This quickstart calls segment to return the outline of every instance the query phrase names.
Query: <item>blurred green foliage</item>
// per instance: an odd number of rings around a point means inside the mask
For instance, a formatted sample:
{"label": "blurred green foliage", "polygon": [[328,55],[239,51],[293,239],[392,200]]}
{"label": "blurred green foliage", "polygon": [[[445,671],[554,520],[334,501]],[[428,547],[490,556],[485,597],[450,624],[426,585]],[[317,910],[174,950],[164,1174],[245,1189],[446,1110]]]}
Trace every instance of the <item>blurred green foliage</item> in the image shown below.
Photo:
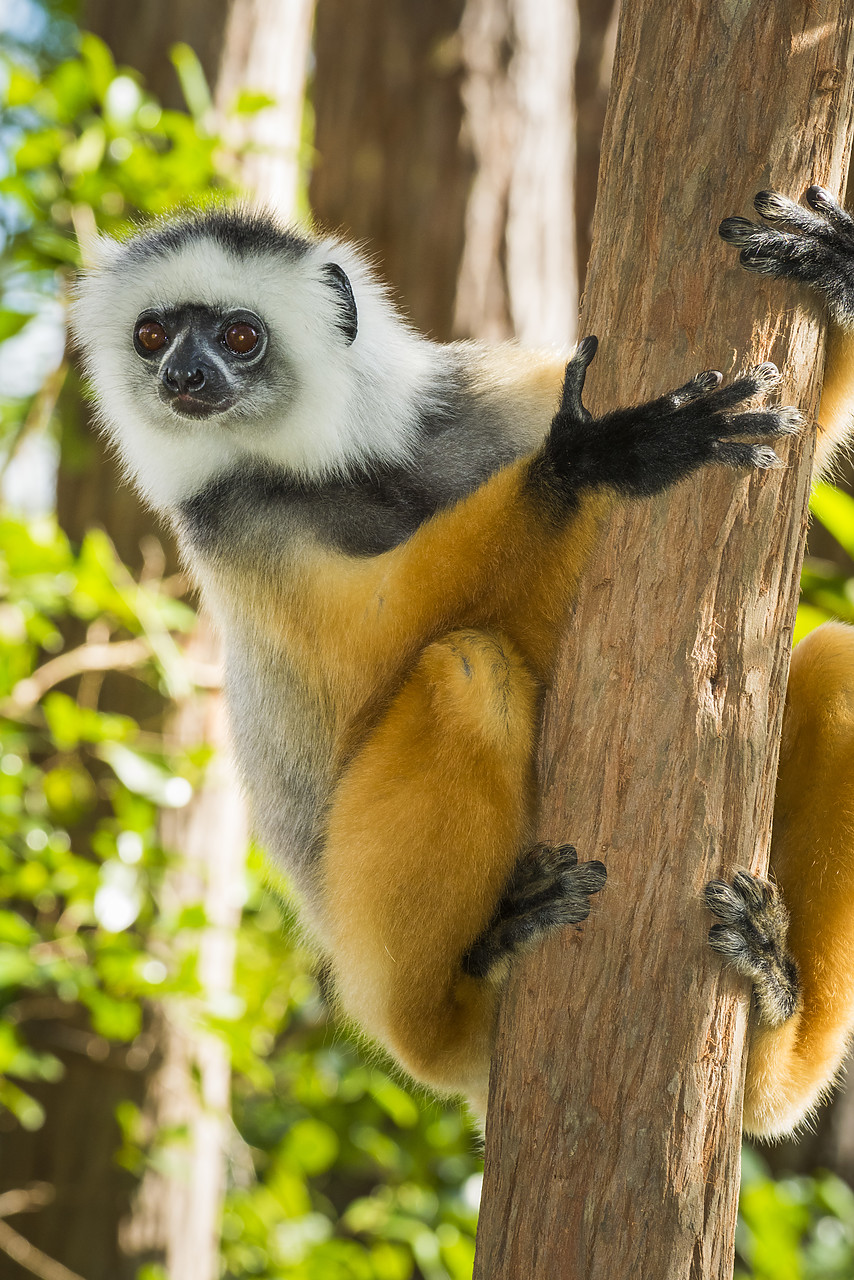
{"label": "blurred green foliage", "polygon": [[736,1238],[738,1262],[734,1280],[849,1280],[854,1274],[854,1191],[835,1175],[826,1173],[773,1180],[759,1156],[749,1147],[743,1151],[740,1214]]}
{"label": "blurred green foliage", "polygon": [[[44,1007],[86,1011],[92,1036],[135,1046],[156,1004],[180,1005],[198,1031],[212,1031],[227,1044],[232,1065],[235,1138],[222,1231],[223,1275],[268,1280],[469,1280],[480,1172],[472,1134],[458,1112],[416,1097],[330,1026],[285,901],[268,891],[262,857],[254,850],[246,872],[233,999],[206,1003],[196,972],[196,941],[206,922],[202,906],[171,907],[166,889],[174,858],[160,843],[158,817],[164,806],[185,804],[203,776],[209,750],[170,751],[160,731],[100,708],[101,673],[89,672],[74,697],[57,687],[74,667],[74,643],[139,647],[126,675],[169,697],[189,684],[179,639],[193,627],[193,614],[165,582],[135,583],[97,530],[74,550],[52,519],[6,519],[0,521],[0,1065],[0,1103],[17,1124],[36,1129],[45,1115],[27,1085],[51,1081],[61,1102],[61,1061],[29,1044],[28,1029]],[[7,51],[0,64],[4,89],[0,141],[9,158],[0,183],[0,229],[5,240],[0,285],[0,354],[26,363],[46,323],[60,327],[70,272],[80,261],[80,239],[99,229],[119,233],[133,220],[231,191],[234,162],[214,130],[206,84],[190,49],[173,53],[190,110],[164,111],[132,71],[116,68],[103,42],[84,34],[77,53],[44,67],[27,50]],[[854,1276],[854,1195],[829,1174],[774,1182],[748,1150],[738,1240],[738,1280],[832,1280]],[[0,402],[7,461],[27,432],[63,432],[57,407],[65,364],[44,357],[31,390]],[[854,621],[854,582],[829,563],[812,561],[805,566],[801,634],[830,615]],[[144,1136],[134,1104],[121,1105],[118,1162],[135,1173],[163,1158],[180,1135]],[[847,551],[854,550],[854,499],[821,485],[814,501],[816,513]],[[267,101],[244,93],[236,110],[262,110]],[[159,1280],[163,1273],[148,1265],[140,1280]]]}
{"label": "blurred green foliage", "polygon": [[[204,752],[170,755],[160,737],[144,734],[132,720],[98,711],[96,688],[90,702],[78,702],[38,680],[62,675],[63,621],[70,618],[109,627],[109,638],[145,640],[153,618],[170,631],[192,627],[193,611],[163,592],[133,584],[103,534],[92,532],[76,554],[51,520],[25,523],[6,517],[0,524],[0,903],[0,1100],[26,1128],[43,1123],[42,1109],[26,1091],[26,1080],[60,1078],[59,1059],[27,1048],[26,1027],[45,1007],[36,997],[50,997],[70,1007],[80,1002],[88,1011],[94,1034],[129,1042],[141,1031],[143,1000],[196,989],[192,967],[171,974],[157,957],[159,940],[177,924],[156,911],[156,897],[168,860],[157,839],[157,808],[168,800],[169,783],[185,798],[200,775]],[[165,676],[152,652],[150,661],[138,660],[138,677],[154,681]],[[120,771],[108,763],[115,747],[124,752]],[[82,847],[71,838],[82,829],[86,834]]]}

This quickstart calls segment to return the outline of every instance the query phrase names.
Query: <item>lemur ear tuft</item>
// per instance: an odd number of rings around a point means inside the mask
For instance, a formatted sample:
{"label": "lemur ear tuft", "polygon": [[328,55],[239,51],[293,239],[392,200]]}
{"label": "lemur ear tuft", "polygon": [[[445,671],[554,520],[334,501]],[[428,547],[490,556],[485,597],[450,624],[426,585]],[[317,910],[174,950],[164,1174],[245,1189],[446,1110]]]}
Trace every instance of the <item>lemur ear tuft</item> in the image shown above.
{"label": "lemur ear tuft", "polygon": [[328,284],[334,289],[338,297],[340,305],[340,316],[338,322],[338,326],[344,335],[349,346],[357,337],[358,327],[358,313],[351,285],[347,275],[341,267],[334,263],[328,263],[322,268]]}

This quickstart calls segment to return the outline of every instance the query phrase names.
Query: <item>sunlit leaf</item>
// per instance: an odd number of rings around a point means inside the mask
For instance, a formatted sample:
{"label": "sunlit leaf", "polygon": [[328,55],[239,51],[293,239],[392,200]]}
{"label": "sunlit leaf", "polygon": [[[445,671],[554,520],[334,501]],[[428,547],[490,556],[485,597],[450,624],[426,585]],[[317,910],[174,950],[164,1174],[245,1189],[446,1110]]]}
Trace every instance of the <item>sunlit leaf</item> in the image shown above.
{"label": "sunlit leaf", "polygon": [[810,509],[851,557],[854,558],[854,497],[833,485],[822,482],[815,486],[810,502]]}

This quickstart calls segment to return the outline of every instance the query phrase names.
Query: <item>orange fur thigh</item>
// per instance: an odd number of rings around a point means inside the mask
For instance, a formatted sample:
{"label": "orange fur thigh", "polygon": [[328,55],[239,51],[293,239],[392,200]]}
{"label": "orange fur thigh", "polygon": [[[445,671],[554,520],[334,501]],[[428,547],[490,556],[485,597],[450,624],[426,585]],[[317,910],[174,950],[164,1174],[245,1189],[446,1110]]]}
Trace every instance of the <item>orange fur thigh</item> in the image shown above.
{"label": "orange fur thigh", "polygon": [[534,793],[532,760],[540,690],[510,642],[496,634],[463,629],[425,647],[412,674],[343,775],[334,795],[324,859],[326,921],[324,930],[342,1009],[388,1048],[417,1079],[446,1091],[482,1094],[488,1074],[496,989],[461,973],[460,958],[489,923],[529,833]]}

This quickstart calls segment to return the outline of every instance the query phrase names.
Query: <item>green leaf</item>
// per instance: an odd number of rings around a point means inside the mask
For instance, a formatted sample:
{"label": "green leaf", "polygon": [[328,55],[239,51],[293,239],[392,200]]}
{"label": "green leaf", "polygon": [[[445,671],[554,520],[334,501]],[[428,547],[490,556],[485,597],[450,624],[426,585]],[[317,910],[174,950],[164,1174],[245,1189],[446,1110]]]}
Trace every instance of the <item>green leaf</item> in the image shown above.
{"label": "green leaf", "polygon": [[797,612],[793,636],[793,641],[795,645],[807,635],[832,617],[827,611],[813,606],[802,601]]}
{"label": "green leaf", "polygon": [[103,101],[112,82],[116,75],[116,66],[110,49],[102,39],[90,32],[81,34],[80,43],[80,51],[93,89],[99,100]]}
{"label": "green leaf", "polygon": [[280,1148],[280,1156],[290,1168],[300,1171],[309,1176],[315,1176],[328,1170],[334,1162],[338,1154],[339,1142],[334,1130],[328,1125],[316,1119],[309,1118],[299,1121],[292,1126]]}
{"label": "green leaf", "polygon": [[20,312],[9,310],[0,310],[0,342],[4,341],[21,331],[32,316],[32,312]]}
{"label": "green leaf", "polygon": [[231,107],[232,114],[239,115],[253,115],[263,110],[276,105],[277,99],[263,92],[246,89],[241,89],[237,95]]}
{"label": "green leaf", "polygon": [[854,497],[827,483],[819,483],[814,490],[809,504],[812,512],[852,558],[854,558]]}
{"label": "green leaf", "polygon": [[0,910],[0,942],[11,944],[16,947],[24,948],[28,947],[38,940],[39,936],[31,924],[16,912],[9,910]]}
{"label": "green leaf", "polygon": [[7,987],[16,987],[31,980],[38,972],[37,966],[30,958],[27,952],[3,946],[0,950],[0,988]]}
{"label": "green leaf", "polygon": [[8,1080],[0,1079],[0,1104],[12,1113],[25,1130],[34,1131],[42,1127],[45,1119],[45,1112],[43,1107],[33,1098]]}
{"label": "green leaf", "polygon": [[177,43],[170,49],[170,58],[177,72],[185,100],[194,119],[198,121],[212,109],[212,100],[206,78],[200,61],[191,47],[185,43]]}
{"label": "green leaf", "polygon": [[76,175],[94,173],[103,163],[107,140],[104,125],[100,120],[95,120],[85,128],[73,142],[69,142],[62,150],[60,159],[61,165],[67,176],[72,178]]}
{"label": "green leaf", "polygon": [[93,743],[106,743],[132,739],[137,733],[136,723],[129,717],[109,714],[79,705],[68,695],[55,690],[46,695],[42,704],[44,715],[53,738],[59,748],[68,751],[75,747],[82,741]]}
{"label": "green leaf", "polygon": [[44,774],[42,784],[45,796],[54,815],[62,821],[71,823],[78,821],[93,808],[96,800],[96,789],[90,774],[81,768],[73,766],[62,766],[50,770]]}
{"label": "green leaf", "polygon": [[107,1039],[127,1042],[132,1041],[141,1029],[142,1021],[141,1007],[137,1002],[117,999],[94,988],[81,994],[82,1001],[89,1009],[94,1030]]}
{"label": "green leaf", "polygon": [[9,70],[5,88],[5,97],[6,105],[13,108],[27,105],[39,90],[41,86],[38,77],[19,65],[13,65]]}
{"label": "green leaf", "polygon": [[192,788],[189,783],[158,764],[152,759],[117,742],[103,742],[99,754],[113,769],[119,779],[130,791],[144,796],[166,808],[181,808],[192,798]]}

